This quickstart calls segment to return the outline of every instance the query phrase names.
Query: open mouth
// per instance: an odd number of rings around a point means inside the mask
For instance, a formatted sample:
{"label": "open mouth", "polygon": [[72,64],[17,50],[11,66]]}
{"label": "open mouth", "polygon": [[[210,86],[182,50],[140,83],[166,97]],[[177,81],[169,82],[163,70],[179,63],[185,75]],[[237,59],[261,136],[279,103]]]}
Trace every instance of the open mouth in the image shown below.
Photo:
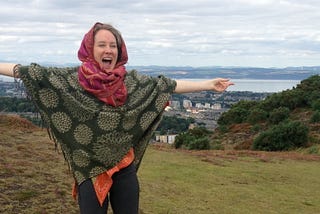
{"label": "open mouth", "polygon": [[102,62],[105,66],[111,65],[112,59],[110,58],[104,58],[103,57]]}

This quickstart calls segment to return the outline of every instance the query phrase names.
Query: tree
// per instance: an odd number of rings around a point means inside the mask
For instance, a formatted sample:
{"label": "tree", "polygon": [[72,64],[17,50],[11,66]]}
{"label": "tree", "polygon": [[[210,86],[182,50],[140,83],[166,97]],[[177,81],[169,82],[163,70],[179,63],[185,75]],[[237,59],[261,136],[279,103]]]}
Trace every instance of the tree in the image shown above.
{"label": "tree", "polygon": [[318,111],[320,111],[320,98],[315,100],[314,100],[311,105],[312,105],[312,109]]}
{"label": "tree", "polygon": [[289,117],[290,113],[290,109],[286,107],[278,107],[280,108],[273,109],[270,113],[268,120],[271,124],[277,124],[283,121]]}
{"label": "tree", "polygon": [[251,112],[250,110],[249,116],[248,114],[247,120],[249,123],[254,124],[265,121],[267,119],[268,115],[268,114],[265,110],[258,108],[254,108]]}
{"label": "tree", "polygon": [[160,131],[160,134],[167,134],[168,132],[176,134],[179,133],[183,132],[187,130],[188,130],[190,124],[195,122],[196,121],[192,118],[190,118],[184,119],[186,118],[181,118],[174,116],[164,116],[157,129],[157,131]]}
{"label": "tree", "polygon": [[313,123],[319,123],[320,121],[320,109],[319,111],[315,111],[311,117],[310,122]]}
{"label": "tree", "polygon": [[208,130],[204,127],[195,127],[195,128],[182,133],[178,134],[175,139],[174,146],[176,149],[181,148],[183,148],[191,150],[197,150],[210,149],[210,144],[208,136],[212,133],[212,132]]}
{"label": "tree", "polygon": [[210,149],[210,145],[208,137],[203,137],[201,138],[195,139],[189,143],[188,148],[190,150],[206,150]]}
{"label": "tree", "polygon": [[253,145],[253,149],[257,150],[270,151],[282,151],[302,147],[307,145],[308,141],[308,134],[309,130],[307,126],[298,121],[288,121],[279,124],[272,127],[266,131],[262,132],[254,141]]}

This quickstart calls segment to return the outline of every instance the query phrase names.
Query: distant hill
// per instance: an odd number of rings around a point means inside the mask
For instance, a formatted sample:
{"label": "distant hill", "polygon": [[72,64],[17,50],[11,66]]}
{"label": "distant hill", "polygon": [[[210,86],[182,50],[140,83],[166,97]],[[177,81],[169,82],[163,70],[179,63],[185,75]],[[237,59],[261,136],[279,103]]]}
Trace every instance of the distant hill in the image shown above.
{"label": "distant hill", "polygon": [[127,69],[129,70],[134,69],[142,73],[152,75],[150,76],[164,75],[172,78],[183,79],[204,79],[216,77],[224,77],[234,79],[265,79],[288,80],[302,80],[307,78],[311,76],[320,74],[320,66],[308,67],[298,67],[276,68],[270,68],[248,67],[221,67],[217,66],[209,67],[174,67],[152,66],[128,66]]}
{"label": "distant hill", "polygon": [[[314,66],[306,67],[308,66],[294,67],[279,68],[271,67],[269,68],[253,67],[211,66],[196,67],[184,66],[158,66],[154,65],[146,66],[132,66],[128,65],[126,70],[136,70],[143,74],[147,74],[153,76],[164,75],[172,78],[181,79],[204,79],[218,77],[224,77],[234,79],[264,79],[287,80],[302,80],[314,75],[320,74],[320,66]],[[61,64],[45,63],[40,63],[40,65],[45,66],[68,67],[73,67],[80,65],[77,63]]]}

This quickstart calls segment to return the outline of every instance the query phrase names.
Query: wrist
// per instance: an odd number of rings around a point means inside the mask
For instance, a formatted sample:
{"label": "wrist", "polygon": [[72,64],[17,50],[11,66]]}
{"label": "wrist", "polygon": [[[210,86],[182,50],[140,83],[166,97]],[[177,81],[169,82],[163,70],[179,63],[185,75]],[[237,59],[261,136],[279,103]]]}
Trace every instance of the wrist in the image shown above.
{"label": "wrist", "polygon": [[19,69],[21,66],[21,64],[16,64],[13,68],[13,76],[14,78],[18,78],[19,76]]}
{"label": "wrist", "polygon": [[210,91],[214,90],[213,83],[213,81],[211,80],[205,80],[203,83],[203,89],[201,90],[206,91]]}

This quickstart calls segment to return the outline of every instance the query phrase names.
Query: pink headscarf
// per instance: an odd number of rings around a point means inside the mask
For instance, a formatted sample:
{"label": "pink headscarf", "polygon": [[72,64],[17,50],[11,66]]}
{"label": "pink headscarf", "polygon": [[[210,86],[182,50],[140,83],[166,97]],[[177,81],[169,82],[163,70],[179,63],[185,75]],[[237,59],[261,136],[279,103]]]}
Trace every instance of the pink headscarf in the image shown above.
{"label": "pink headscarf", "polygon": [[124,83],[124,79],[127,72],[126,71],[124,64],[126,64],[128,60],[127,50],[124,42],[121,36],[121,56],[118,56],[118,61],[113,71],[107,73],[100,67],[99,63],[95,60],[93,55],[94,37],[94,29],[96,25],[102,23],[96,23],[83,38],[80,48],[78,51],[78,57],[82,64],[79,68],[78,73],[78,77],[80,85],[87,91],[95,95],[99,99],[107,104],[114,106],[119,106],[124,104],[126,100],[127,96],[127,91],[126,87]]}

